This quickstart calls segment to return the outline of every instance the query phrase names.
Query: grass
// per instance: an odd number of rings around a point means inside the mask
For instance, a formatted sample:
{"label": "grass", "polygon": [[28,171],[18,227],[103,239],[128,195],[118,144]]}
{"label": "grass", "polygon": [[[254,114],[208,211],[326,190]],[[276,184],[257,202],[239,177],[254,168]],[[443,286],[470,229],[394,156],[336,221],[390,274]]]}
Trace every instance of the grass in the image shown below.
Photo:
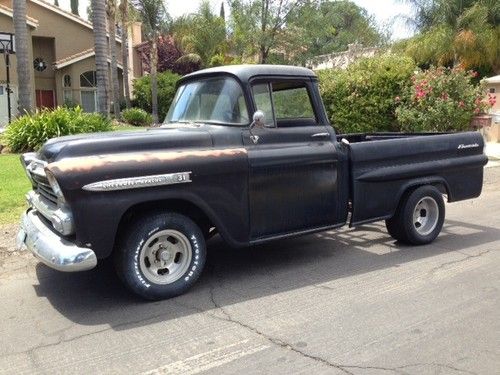
{"label": "grass", "polygon": [[31,186],[29,181],[22,167],[19,159],[19,155],[13,154],[8,155],[0,155],[0,224],[13,223],[19,221],[22,212],[26,209],[25,194],[30,190]]}

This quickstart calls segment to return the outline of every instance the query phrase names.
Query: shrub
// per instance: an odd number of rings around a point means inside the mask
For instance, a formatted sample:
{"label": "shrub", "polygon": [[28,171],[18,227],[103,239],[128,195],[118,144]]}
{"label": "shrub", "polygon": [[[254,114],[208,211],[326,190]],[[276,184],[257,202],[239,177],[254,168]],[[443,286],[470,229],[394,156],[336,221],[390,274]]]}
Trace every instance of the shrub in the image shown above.
{"label": "shrub", "polygon": [[174,64],[173,71],[181,75],[185,75],[201,69],[203,66],[203,61],[199,55],[192,53],[191,54],[187,54],[180,57]]}
{"label": "shrub", "polygon": [[131,108],[123,111],[122,116],[123,120],[129,124],[136,126],[147,126],[152,124],[153,120],[151,115],[142,109],[138,108]]}
{"label": "shrub", "polygon": [[[157,73],[158,87],[158,106],[159,118],[161,122],[165,118],[171,103],[175,94],[175,86],[180,76],[171,72],[167,71],[162,73]],[[149,113],[152,113],[152,107],[151,80],[150,76],[144,76],[133,81],[134,106],[138,107]]]}
{"label": "shrub", "polygon": [[394,98],[402,93],[416,67],[413,61],[409,57],[386,54],[376,57],[363,59],[349,66],[346,70],[333,69],[318,71],[321,92],[330,121],[339,133],[358,132],[393,131],[399,130],[395,117],[396,104]]}
{"label": "shrub", "polygon": [[21,152],[39,149],[46,141],[52,138],[66,135],[104,131],[108,131],[112,129],[110,121],[99,114],[95,113],[84,113],[80,107],[70,108],[59,107],[54,110],[44,109],[33,114],[20,117],[12,122],[7,128],[5,132],[4,138],[10,149],[14,152]]}
{"label": "shrub", "polygon": [[494,99],[491,95],[488,99],[484,99],[484,87],[480,85],[474,85],[472,80],[477,73],[470,71],[465,71],[460,68],[448,69],[450,68],[439,67],[416,73],[411,77],[411,83],[406,89],[401,97],[396,97],[394,102],[399,102],[399,106],[396,111],[397,118],[403,130],[412,132],[433,131],[441,132],[448,131],[462,131],[468,129],[472,118],[476,114],[485,111],[494,104]]}

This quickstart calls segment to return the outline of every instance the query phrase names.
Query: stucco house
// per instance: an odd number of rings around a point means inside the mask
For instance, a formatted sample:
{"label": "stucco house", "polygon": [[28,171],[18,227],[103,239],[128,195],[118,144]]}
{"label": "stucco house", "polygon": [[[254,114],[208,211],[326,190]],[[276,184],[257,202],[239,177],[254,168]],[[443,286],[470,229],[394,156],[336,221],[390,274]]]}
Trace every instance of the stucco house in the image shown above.
{"label": "stucco house", "polygon": [[[46,1],[40,0],[27,0],[27,18],[28,36],[31,41],[29,48],[30,59],[33,63],[31,75],[33,101],[37,108],[45,107],[52,108],[67,102],[79,103],[85,111],[92,112],[96,110],[97,106],[94,41],[93,28],[91,23]],[[135,47],[141,43],[141,23],[133,23],[129,30],[129,74],[130,80],[142,74],[140,59]],[[0,56],[0,126],[8,122],[8,112],[6,82],[7,82],[5,60]],[[13,12],[11,8],[12,0],[0,0],[0,34],[14,34],[13,18]],[[14,117],[17,113],[17,85],[16,58],[14,53],[10,58],[11,111]],[[123,97],[123,80],[121,60],[121,40],[118,36],[116,40],[118,64],[118,74],[121,94]]]}

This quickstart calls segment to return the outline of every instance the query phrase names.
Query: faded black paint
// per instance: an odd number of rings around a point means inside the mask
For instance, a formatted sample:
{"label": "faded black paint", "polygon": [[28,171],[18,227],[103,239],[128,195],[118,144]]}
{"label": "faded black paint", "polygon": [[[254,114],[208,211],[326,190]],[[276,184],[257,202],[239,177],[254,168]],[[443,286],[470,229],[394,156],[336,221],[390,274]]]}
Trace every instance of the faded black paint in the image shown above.
{"label": "faded black paint", "polygon": [[[255,108],[250,89],[252,80],[299,80],[309,87],[318,125],[287,128],[259,129],[259,144],[250,142],[248,126],[236,127],[212,125],[196,125],[174,124],[167,128],[136,132],[111,133],[86,136],[63,137],[48,142],[40,151],[39,157],[49,162],[48,168],[54,173],[74,214],[76,230],[75,242],[80,246],[90,243],[99,258],[107,257],[113,248],[120,220],[131,207],[147,202],[186,201],[202,210],[225,239],[234,247],[341,226],[347,222],[349,199],[353,206],[352,223],[357,224],[386,218],[392,215],[403,192],[411,186],[438,182],[447,188],[450,201],[476,197],[481,193],[483,166],[487,161],[483,153],[484,144],[479,133],[464,133],[449,135],[345,135],[351,142],[350,147],[340,143],[328,122],[321,100],[314,75],[304,68],[252,66],[215,68],[186,76],[183,81],[224,74],[233,76],[242,84],[249,112],[253,113]],[[101,180],[181,172],[192,171],[192,183],[109,192],[92,192],[81,190],[84,185]],[[458,145],[478,143],[478,148],[459,150]],[[318,139],[311,136],[318,133],[327,133],[326,137]]]}

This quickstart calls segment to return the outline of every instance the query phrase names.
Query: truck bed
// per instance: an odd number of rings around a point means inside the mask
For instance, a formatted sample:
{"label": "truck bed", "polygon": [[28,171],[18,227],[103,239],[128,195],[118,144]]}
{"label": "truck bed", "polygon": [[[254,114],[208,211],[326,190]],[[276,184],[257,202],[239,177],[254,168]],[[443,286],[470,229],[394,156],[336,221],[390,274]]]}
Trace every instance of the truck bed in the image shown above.
{"label": "truck bed", "polygon": [[436,185],[447,197],[449,202],[477,197],[481,193],[483,177],[483,167],[487,162],[487,158],[484,154],[484,140],[478,132],[464,132],[466,133],[442,134],[431,133],[413,134],[391,133],[338,135],[338,139],[346,138],[349,142],[350,197],[352,204],[351,226],[392,217],[403,193],[414,186],[429,184]]}

